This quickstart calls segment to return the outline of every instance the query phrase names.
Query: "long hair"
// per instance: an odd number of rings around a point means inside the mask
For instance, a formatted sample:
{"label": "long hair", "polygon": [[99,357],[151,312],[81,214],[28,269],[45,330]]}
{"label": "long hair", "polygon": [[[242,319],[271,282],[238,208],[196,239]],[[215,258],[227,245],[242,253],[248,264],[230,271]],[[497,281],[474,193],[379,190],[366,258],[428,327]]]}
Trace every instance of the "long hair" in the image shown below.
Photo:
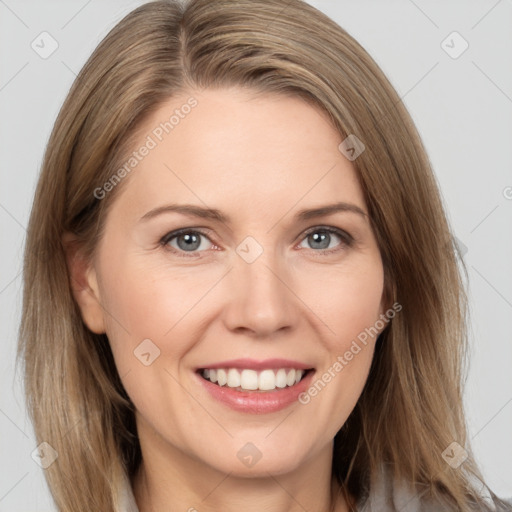
{"label": "long hair", "polygon": [[[73,296],[62,236],[73,232],[87,258],[93,258],[102,233],[106,212],[127,180],[119,184],[101,201],[93,192],[109,180],[133,148],[135,133],[145,118],[171,97],[194,88],[244,87],[258,94],[275,93],[299,97],[327,113],[332,124],[343,138],[353,134],[364,143],[366,149],[354,162],[383,261],[386,298],[403,306],[377,340],[369,377],[357,405],[334,439],[333,477],[358,498],[384,463],[396,478],[413,484],[418,495],[427,495],[451,508],[464,511],[480,499],[469,482],[469,475],[483,480],[471,452],[463,410],[462,391],[467,361],[467,297],[460,267],[468,274],[454,244],[437,183],[418,132],[394,88],[368,53],[343,29],[318,10],[299,0],[284,3],[278,0],[193,0],[185,2],[157,1],[138,7],[117,24],[97,47],[77,77],[58,115],[46,150],[29,221],[24,258],[24,290],[18,354],[24,365],[26,398],[38,442],[47,442],[58,452],[58,460],[44,471],[54,500],[61,511],[94,510],[113,512],[117,507],[117,490],[124,475],[132,476],[142,461],[132,404],[118,375],[107,337],[93,333],[85,326]],[[454,440],[468,452],[463,471],[451,468],[441,455]]]}

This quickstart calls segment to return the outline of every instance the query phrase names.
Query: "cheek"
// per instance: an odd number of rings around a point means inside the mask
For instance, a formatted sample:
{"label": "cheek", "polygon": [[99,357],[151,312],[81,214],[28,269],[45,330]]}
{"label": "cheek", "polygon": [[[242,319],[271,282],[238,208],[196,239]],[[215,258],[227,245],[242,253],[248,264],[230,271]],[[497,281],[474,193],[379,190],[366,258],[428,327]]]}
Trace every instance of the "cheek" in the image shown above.
{"label": "cheek", "polygon": [[126,389],[135,401],[136,396],[144,390],[162,389],[163,381],[171,379],[165,368],[175,375],[179,368],[180,362],[193,347],[198,337],[207,313],[205,309],[210,304],[208,294],[223,274],[212,275],[212,271],[195,269],[194,273],[184,266],[171,268],[166,264],[150,265],[136,257],[116,261],[116,265],[105,265],[103,269],[102,297],[108,336],[120,377],[127,375]]}
{"label": "cheek", "polygon": [[303,295],[306,301],[326,326],[326,330],[329,334],[326,339],[330,345],[329,351],[343,352],[349,348],[351,340],[361,337],[375,326],[382,312],[381,304],[384,287],[384,277],[382,265],[378,256],[361,260],[354,264],[337,271],[333,269],[319,280],[320,272],[317,277],[311,276],[307,282],[304,281]]}
{"label": "cheek", "polygon": [[114,342],[119,332],[124,340],[128,335],[134,342],[141,338],[153,338],[157,340],[165,340],[172,335],[173,330],[185,318],[215,281],[213,277],[192,277],[186,275],[186,270],[169,269],[164,264],[157,267],[144,265],[136,259],[132,261],[128,259],[124,261],[119,261],[106,272],[103,284],[102,296],[108,324],[113,334]]}
{"label": "cheek", "polygon": [[374,352],[375,342],[379,334],[387,324],[381,320],[381,303],[384,284],[383,269],[379,259],[375,258],[364,265],[358,265],[330,275],[330,279],[321,280],[322,286],[308,289],[316,291],[309,296],[317,306],[318,315],[327,327],[328,335],[323,338],[327,355],[322,368],[317,374],[304,399],[304,403],[311,401],[314,408],[326,416],[333,412],[330,427],[333,435],[343,424],[358,400],[368,376]]}
{"label": "cheek", "polygon": [[193,345],[194,335],[191,319],[196,321],[194,306],[205,292],[168,270],[151,268],[142,268],[117,260],[117,264],[104,274],[102,297],[106,320],[107,332],[118,373],[129,396],[143,417],[155,419],[155,411],[161,410],[162,403],[166,403],[169,410],[178,410],[183,408],[183,392],[173,377],[178,377],[177,366]]}

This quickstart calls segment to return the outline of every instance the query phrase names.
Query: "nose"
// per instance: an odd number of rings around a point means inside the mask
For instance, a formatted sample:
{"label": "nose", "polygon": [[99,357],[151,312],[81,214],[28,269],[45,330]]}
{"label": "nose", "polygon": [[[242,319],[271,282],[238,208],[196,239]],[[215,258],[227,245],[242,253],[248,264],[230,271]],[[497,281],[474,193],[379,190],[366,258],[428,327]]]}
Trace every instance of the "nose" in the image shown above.
{"label": "nose", "polygon": [[293,290],[290,273],[286,269],[286,262],[275,257],[271,252],[266,250],[253,262],[249,263],[237,255],[232,269],[228,276],[228,304],[223,308],[226,327],[232,331],[246,332],[252,336],[259,338],[271,337],[274,333],[292,329],[299,316],[298,302]]}

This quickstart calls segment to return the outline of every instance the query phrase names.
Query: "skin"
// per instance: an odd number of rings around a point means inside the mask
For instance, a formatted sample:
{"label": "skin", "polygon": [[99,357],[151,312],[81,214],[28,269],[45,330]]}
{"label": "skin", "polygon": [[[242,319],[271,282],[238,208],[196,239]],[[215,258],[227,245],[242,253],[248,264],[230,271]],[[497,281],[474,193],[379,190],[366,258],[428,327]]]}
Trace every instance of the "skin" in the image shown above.
{"label": "skin", "polygon": [[[200,511],[325,511],[330,507],[332,449],[334,437],[356,405],[369,372],[376,336],[306,405],[297,402],[278,412],[258,415],[234,411],[213,399],[198,383],[194,371],[210,363],[240,357],[260,359],[283,357],[310,363],[320,377],[367,327],[373,326],[388,307],[383,300],[384,273],[380,253],[367,217],[349,212],[339,212],[300,222],[293,217],[298,210],[344,201],[367,210],[353,164],[337,149],[342,140],[325,115],[299,98],[271,95],[254,96],[250,91],[234,88],[190,92],[171,99],[148,118],[140,130],[141,142],[192,95],[199,103],[126,177],[107,217],[105,232],[92,263],[70,258],[75,284],[74,293],[85,323],[94,333],[106,332],[125,388],[137,409],[136,418],[144,462],[132,483],[140,512],[196,509]],[[217,208],[231,218],[227,223],[169,212],[143,222],[138,220],[153,208],[171,203],[186,203]],[[183,227],[205,231],[200,247],[188,253],[183,239],[170,241],[167,250],[158,242],[165,234]],[[333,233],[327,248],[339,250],[329,254],[304,231],[319,226],[331,226],[347,232],[356,240],[350,245]],[[161,355],[146,367],[133,354],[143,339],[152,339]],[[264,252],[250,265],[235,250],[248,235],[255,239]],[[245,467],[236,454],[249,441],[263,454],[253,467]],[[350,510],[342,497],[334,503],[337,511]]]}

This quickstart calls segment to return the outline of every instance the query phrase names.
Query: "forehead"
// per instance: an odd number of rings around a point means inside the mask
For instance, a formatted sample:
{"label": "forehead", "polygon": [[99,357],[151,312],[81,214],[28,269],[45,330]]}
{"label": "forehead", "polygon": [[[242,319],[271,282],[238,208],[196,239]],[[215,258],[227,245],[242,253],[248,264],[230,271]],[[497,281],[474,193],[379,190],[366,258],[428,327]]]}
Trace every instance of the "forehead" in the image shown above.
{"label": "forehead", "polygon": [[337,150],[342,138],[329,122],[327,114],[298,97],[271,94],[263,95],[236,88],[185,92],[165,102],[145,121],[138,131],[138,142],[134,148],[136,163],[123,187],[122,195],[138,213],[159,201],[180,199],[187,202],[204,203],[213,206],[220,202],[224,205],[237,207],[256,202],[262,207],[293,205],[306,196],[312,201],[349,199],[365,207],[354,166]]}

